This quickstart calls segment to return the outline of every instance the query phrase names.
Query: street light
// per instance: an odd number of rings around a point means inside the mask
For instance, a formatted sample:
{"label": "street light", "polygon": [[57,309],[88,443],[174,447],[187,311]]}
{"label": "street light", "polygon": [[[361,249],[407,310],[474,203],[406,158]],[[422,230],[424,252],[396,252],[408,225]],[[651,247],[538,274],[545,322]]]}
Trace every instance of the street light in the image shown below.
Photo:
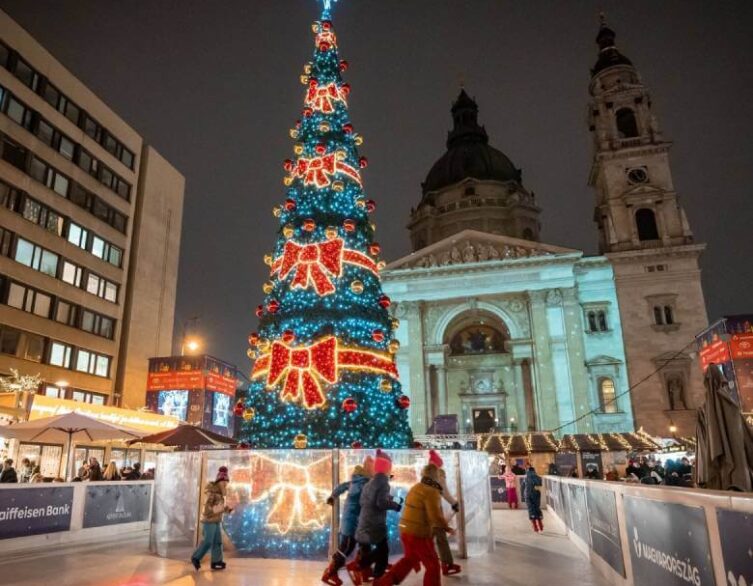
{"label": "street light", "polygon": [[184,339],[183,343],[181,347],[181,355],[191,354],[195,354],[201,347],[201,343],[198,338],[192,338],[188,339]]}

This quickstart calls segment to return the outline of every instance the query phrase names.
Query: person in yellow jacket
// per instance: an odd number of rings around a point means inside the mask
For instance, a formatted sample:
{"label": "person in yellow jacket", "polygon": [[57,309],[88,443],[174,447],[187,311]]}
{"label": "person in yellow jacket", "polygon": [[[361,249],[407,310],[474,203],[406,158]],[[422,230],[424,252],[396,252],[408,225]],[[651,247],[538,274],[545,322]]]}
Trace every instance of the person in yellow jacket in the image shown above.
{"label": "person in yellow jacket", "polygon": [[425,567],[424,586],[441,586],[440,564],[434,545],[434,535],[437,530],[454,533],[447,523],[441,509],[442,487],[440,483],[439,468],[431,462],[423,468],[421,481],[413,486],[408,492],[404,505],[404,511],[399,524],[400,536],[404,551],[404,557],[395,564],[389,572],[374,581],[374,586],[392,586],[401,583],[413,568]]}

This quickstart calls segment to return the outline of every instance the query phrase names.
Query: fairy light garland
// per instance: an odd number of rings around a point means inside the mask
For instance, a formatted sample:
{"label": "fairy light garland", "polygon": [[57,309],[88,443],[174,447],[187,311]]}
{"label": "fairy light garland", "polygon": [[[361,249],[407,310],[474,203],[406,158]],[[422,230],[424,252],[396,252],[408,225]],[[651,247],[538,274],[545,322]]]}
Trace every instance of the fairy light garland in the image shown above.
{"label": "fairy light garland", "polygon": [[338,56],[338,40],[330,18],[334,1],[321,0],[321,18],[313,24],[314,57],[304,66],[300,81],[306,86],[301,114],[290,130],[294,155],[283,162],[285,195],[272,212],[280,226],[276,243],[265,259],[270,268],[270,277],[263,287],[265,298],[256,309],[260,328],[249,336],[249,356],[255,361],[249,391],[242,409],[252,409],[255,416],[241,421],[239,439],[256,448],[329,448],[359,445],[363,447],[406,448],[413,443],[408,421],[409,395],[405,395],[397,378],[395,326],[389,315],[390,299],[382,292],[379,274],[385,264],[379,257],[382,248],[375,242],[372,217],[377,204],[364,193],[362,174],[369,161],[357,151],[364,138],[356,132],[347,112],[352,89],[341,77],[349,65]]}

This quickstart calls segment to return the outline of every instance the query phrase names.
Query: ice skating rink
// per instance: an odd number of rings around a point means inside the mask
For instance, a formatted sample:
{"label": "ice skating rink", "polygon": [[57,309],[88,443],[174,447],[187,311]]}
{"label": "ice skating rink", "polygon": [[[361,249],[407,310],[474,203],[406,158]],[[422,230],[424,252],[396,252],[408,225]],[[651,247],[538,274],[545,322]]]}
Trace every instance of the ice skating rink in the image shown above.
{"label": "ice skating rink", "polygon": [[[160,558],[149,553],[147,537],[118,542],[63,548],[26,554],[8,555],[0,559],[0,583],[9,586],[148,586],[156,585],[181,586],[211,585],[216,586],[317,586],[324,566],[322,563],[266,559],[227,559],[228,567],[223,571],[210,571],[208,555],[201,571],[196,572],[188,562],[190,552],[186,552],[186,560]],[[510,511],[504,510],[493,513],[496,548],[494,553],[471,560],[459,560],[465,571],[458,575],[444,578],[445,585],[514,586],[530,586],[555,584],[587,586],[606,586],[606,582],[567,538],[562,526],[545,514],[545,532],[537,535],[531,530],[524,510]],[[403,584],[407,586],[416,586],[422,583],[422,577],[413,573]],[[343,569],[341,576],[346,586],[351,583]]]}

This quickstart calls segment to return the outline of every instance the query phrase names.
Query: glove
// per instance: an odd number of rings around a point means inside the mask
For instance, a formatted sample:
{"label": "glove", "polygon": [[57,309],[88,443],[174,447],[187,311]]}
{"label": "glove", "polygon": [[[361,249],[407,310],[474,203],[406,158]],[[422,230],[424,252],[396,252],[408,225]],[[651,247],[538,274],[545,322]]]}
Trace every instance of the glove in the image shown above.
{"label": "glove", "polygon": [[453,504],[451,508],[455,513],[459,513],[460,508],[458,503],[457,502]]}
{"label": "glove", "polygon": [[327,498],[326,503],[327,505],[332,506],[334,505],[334,498],[331,496]]}

